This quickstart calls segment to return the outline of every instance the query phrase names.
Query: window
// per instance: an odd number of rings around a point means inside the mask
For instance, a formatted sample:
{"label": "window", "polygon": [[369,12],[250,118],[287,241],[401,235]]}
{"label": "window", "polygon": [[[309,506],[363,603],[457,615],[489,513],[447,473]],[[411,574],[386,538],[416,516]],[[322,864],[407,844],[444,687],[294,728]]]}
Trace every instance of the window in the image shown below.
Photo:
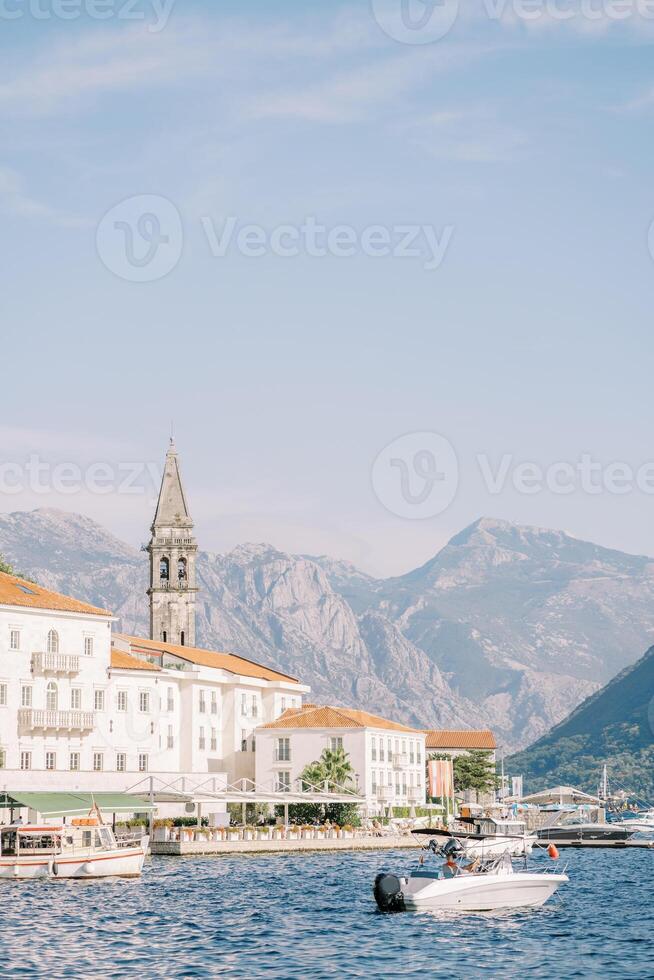
{"label": "window", "polygon": [[21,706],[24,708],[28,708],[32,706],[32,687],[28,685],[21,686]]}
{"label": "window", "polygon": [[138,772],[148,772],[148,755],[144,753],[140,753],[138,757]]}
{"label": "window", "polygon": [[285,713],[287,706],[287,701],[286,697],[282,696],[281,699],[281,713]]}
{"label": "window", "polygon": [[165,644],[167,641],[167,631],[164,630],[162,633],[162,640]]}
{"label": "window", "polygon": [[418,764],[421,764],[421,746],[419,742],[416,745],[416,760]]}
{"label": "window", "polygon": [[0,748],[0,769],[5,769],[6,767],[6,752],[4,748]]}
{"label": "window", "polygon": [[139,694],[139,711],[142,713],[149,713],[150,709],[150,696],[149,692],[140,691]]}
{"label": "window", "polygon": [[215,690],[211,690],[211,715],[217,715],[218,709],[217,694]]}
{"label": "window", "polygon": [[182,558],[178,559],[177,567],[178,581],[183,584],[185,584],[187,579],[187,562],[186,558]]}
{"label": "window", "polygon": [[56,769],[56,753],[51,751],[47,751],[45,755],[45,769],[51,771]]}
{"label": "window", "polygon": [[375,736],[372,736],[371,741],[371,755],[372,761],[377,761],[377,740]]}
{"label": "window", "polygon": [[241,695],[241,715],[246,716],[247,714],[247,696],[244,692]]}
{"label": "window", "polygon": [[174,743],[173,726],[169,724],[168,728],[167,741],[167,749],[174,749]]}
{"label": "window", "polygon": [[174,690],[171,686],[167,690],[167,712],[174,712]]}
{"label": "window", "polygon": [[20,770],[31,770],[31,751],[21,751],[20,756]]}
{"label": "window", "polygon": [[105,692],[102,690],[95,690],[94,695],[94,707],[96,711],[105,711]]}
{"label": "window", "polygon": [[59,651],[59,636],[56,630],[50,630],[48,634],[47,641],[47,652],[50,653],[57,654]]}
{"label": "window", "polygon": [[332,737],[330,740],[330,746],[332,753],[343,749],[343,737]]}
{"label": "window", "polygon": [[13,629],[10,632],[10,650],[20,650],[20,631]]}
{"label": "window", "polygon": [[282,761],[287,762],[291,760],[290,745],[290,737],[277,738],[276,754],[275,757],[276,761]]}
{"label": "window", "polygon": [[277,791],[280,792],[290,792],[291,785],[291,781],[290,777],[291,775],[289,771],[280,771],[277,776],[278,780]]}
{"label": "window", "polygon": [[202,725],[199,729],[199,737],[198,746],[200,750],[205,750],[206,747],[205,730]]}
{"label": "window", "polygon": [[211,742],[210,744],[212,753],[217,751],[217,733],[216,728],[211,728]]}
{"label": "window", "polygon": [[93,771],[98,772],[103,771],[104,767],[104,757],[102,752],[95,752],[93,755]]}
{"label": "window", "polygon": [[94,642],[93,637],[87,636],[84,639],[84,654],[87,656],[93,656]]}
{"label": "window", "polygon": [[159,571],[160,579],[161,583],[168,583],[169,579],[169,569],[170,565],[169,560],[166,556],[160,559],[159,567]]}
{"label": "window", "polygon": [[117,691],[117,710],[120,712],[126,712],[128,707],[127,698],[127,691]]}
{"label": "window", "polygon": [[80,752],[71,752],[69,760],[69,767],[71,771],[80,771]]}
{"label": "window", "polygon": [[251,715],[254,719],[258,717],[258,700],[256,695],[252,695],[251,702]]}
{"label": "window", "polygon": [[409,760],[410,764],[414,764],[415,760],[415,745],[413,741],[410,741],[409,746]]}
{"label": "window", "polygon": [[395,782],[395,795],[398,796],[400,795],[400,777],[399,773],[396,773]]}
{"label": "window", "polygon": [[379,744],[379,761],[384,762],[385,760],[385,748],[384,739],[380,737]]}
{"label": "window", "polygon": [[248,747],[247,744],[247,732],[244,728],[241,731],[241,751],[246,752]]}
{"label": "window", "polygon": [[58,707],[58,691],[57,684],[52,681],[48,683],[46,691],[46,709],[49,711],[56,711]]}
{"label": "window", "polygon": [[121,752],[116,754],[116,772],[126,772],[126,754]]}
{"label": "window", "polygon": [[374,770],[372,770],[371,775],[371,791],[374,796],[377,792],[377,772]]}
{"label": "window", "polygon": [[72,710],[81,710],[82,698],[82,692],[80,688],[72,688],[70,694],[71,692],[71,700],[70,705]]}
{"label": "window", "polygon": [[199,694],[199,713],[206,713],[206,704],[205,691],[200,689]]}
{"label": "window", "polygon": [[8,689],[6,683],[0,683],[0,707],[7,707],[7,695]]}
{"label": "window", "polygon": [[181,646],[185,646],[185,632],[181,630],[180,637],[180,644]]}

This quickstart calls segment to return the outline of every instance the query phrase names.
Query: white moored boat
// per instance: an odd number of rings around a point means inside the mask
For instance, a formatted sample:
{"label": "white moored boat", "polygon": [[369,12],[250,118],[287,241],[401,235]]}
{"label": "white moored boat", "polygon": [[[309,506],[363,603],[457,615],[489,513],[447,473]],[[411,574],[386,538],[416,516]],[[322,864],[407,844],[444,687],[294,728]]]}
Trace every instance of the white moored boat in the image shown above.
{"label": "white moored boat", "polygon": [[102,823],[99,813],[93,811],[88,818],[73,819],[70,824],[24,825],[19,823],[0,827],[0,878],[19,879],[46,878],[68,878],[135,877],[140,875],[148,848],[149,838],[141,835],[117,839],[110,827]]}
{"label": "white moored boat", "polygon": [[[542,906],[568,878],[565,873],[514,870],[510,855],[506,854],[470,871],[460,871],[453,877],[444,877],[442,869],[426,870],[422,866],[406,877],[380,874],[375,881],[374,894],[379,908],[384,911],[450,910],[468,912],[492,911]],[[434,849],[434,853],[447,857],[448,844],[444,848]]]}

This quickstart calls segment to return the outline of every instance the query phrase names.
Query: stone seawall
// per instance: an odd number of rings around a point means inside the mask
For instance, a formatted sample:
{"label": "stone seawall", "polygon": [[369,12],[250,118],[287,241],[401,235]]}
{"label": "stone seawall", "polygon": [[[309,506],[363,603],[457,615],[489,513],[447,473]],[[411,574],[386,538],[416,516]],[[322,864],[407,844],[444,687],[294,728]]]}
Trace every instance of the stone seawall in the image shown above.
{"label": "stone seawall", "polygon": [[165,842],[155,842],[150,845],[151,854],[157,856],[191,856],[253,854],[288,853],[328,851],[388,850],[402,848],[420,848],[422,843],[410,836],[399,836],[370,837],[320,840],[316,839],[282,840]]}

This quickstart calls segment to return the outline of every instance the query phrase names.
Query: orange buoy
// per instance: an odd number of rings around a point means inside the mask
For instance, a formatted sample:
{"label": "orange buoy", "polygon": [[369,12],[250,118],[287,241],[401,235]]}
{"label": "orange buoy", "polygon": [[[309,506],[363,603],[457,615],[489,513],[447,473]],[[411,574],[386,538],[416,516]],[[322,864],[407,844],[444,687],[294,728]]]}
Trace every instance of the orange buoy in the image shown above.
{"label": "orange buoy", "polygon": [[555,860],[559,858],[559,851],[553,843],[550,843],[547,848],[548,854],[551,859]]}

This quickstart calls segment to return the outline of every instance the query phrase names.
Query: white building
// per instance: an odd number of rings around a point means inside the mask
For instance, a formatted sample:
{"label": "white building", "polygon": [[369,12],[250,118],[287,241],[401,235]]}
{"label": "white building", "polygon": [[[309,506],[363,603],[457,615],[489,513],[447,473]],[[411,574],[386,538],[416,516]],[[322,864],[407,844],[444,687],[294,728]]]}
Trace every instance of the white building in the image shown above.
{"label": "white building", "polygon": [[318,760],[324,749],[343,748],[354,770],[354,782],[358,790],[366,799],[369,813],[378,813],[390,806],[410,806],[425,803],[425,733],[362,711],[346,708],[306,704],[300,708],[289,709],[280,717],[257,729],[256,782],[275,790],[295,789],[306,766]]}
{"label": "white building", "polygon": [[217,775],[220,786],[255,774],[253,731],[263,721],[271,721],[291,705],[298,706],[307,689],[291,678],[240,657],[111,634],[111,614],[8,574],[0,574],[0,789],[128,790],[152,774],[161,783],[181,776]]}

